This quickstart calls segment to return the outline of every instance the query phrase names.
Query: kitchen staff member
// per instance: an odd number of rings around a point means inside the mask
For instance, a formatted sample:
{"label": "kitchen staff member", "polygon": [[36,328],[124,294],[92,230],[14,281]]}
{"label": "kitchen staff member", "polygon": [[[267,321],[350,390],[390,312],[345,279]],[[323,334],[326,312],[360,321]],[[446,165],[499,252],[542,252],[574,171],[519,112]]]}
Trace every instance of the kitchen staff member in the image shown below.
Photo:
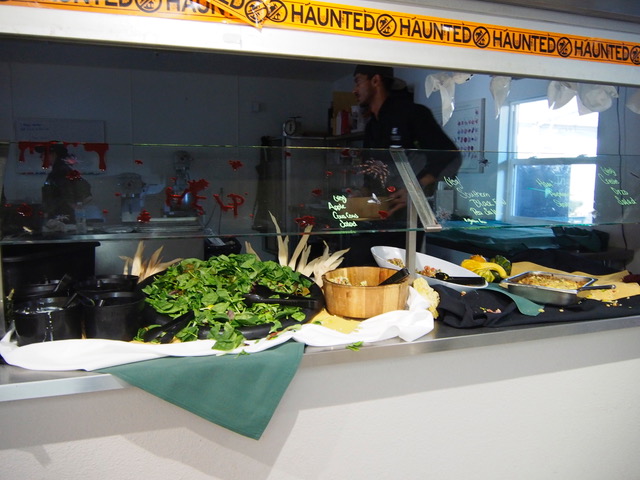
{"label": "kitchen staff member", "polygon": [[[409,150],[424,150],[420,152],[410,152],[410,156],[419,158],[420,162],[416,175],[420,184],[427,195],[432,195],[438,180],[444,176],[455,176],[461,164],[461,156],[456,146],[436,121],[432,113],[426,106],[415,103],[404,82],[394,77],[393,67],[370,65],[357,65],[354,71],[354,94],[362,110],[368,113],[369,119],[365,127],[363,145],[364,149],[387,149],[391,147],[399,147]],[[384,245],[404,247],[406,243],[406,234],[402,232],[357,233],[349,239],[350,249],[345,256],[345,265],[375,265],[370,252],[370,246]],[[399,188],[390,194],[390,201],[387,210],[389,217],[386,221],[389,227],[394,223],[399,228],[406,228],[407,189]],[[418,231],[418,249],[421,245],[423,233]],[[383,159],[389,160],[388,154],[382,154]],[[381,228],[378,223],[371,228]],[[372,150],[371,155],[376,156]]]}
{"label": "kitchen staff member", "polygon": [[46,147],[40,147],[35,150],[44,155],[53,155],[52,169],[48,175],[42,188],[42,200],[43,210],[48,220],[59,223],[72,223],[76,221],[75,214],[78,207],[84,208],[92,199],[91,186],[70,164],[75,159],[68,151],[64,143],[52,142]]}
{"label": "kitchen staff member", "polygon": [[[370,113],[370,118],[365,128],[363,144],[364,149],[377,148],[401,147],[405,149],[427,149],[425,166],[416,173],[421,186],[431,192],[439,178],[443,176],[455,176],[462,160],[456,146],[439,125],[431,112],[426,106],[415,103],[404,82],[394,77],[394,71],[392,67],[370,65],[357,65],[354,72],[354,93],[359,104]],[[403,187],[391,195],[392,206],[387,213],[391,214],[405,207],[407,203],[407,191]]]}

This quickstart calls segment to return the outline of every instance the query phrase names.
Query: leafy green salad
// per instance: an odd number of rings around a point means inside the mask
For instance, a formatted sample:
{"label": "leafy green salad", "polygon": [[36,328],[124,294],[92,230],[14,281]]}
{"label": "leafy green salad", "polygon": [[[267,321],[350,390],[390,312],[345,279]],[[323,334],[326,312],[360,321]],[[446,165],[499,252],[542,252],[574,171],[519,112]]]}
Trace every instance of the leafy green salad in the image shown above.
{"label": "leafy green salad", "polygon": [[[308,278],[286,266],[281,265],[273,261],[261,261],[253,254],[232,254],[212,257],[207,260],[186,259],[169,267],[164,273],[157,275],[151,283],[143,288],[147,303],[159,313],[174,318],[191,310],[195,312],[195,319],[175,335],[179,341],[192,341],[202,337],[202,332],[208,330],[207,338],[217,340],[213,348],[221,350],[233,350],[244,342],[245,338],[239,329],[243,327],[272,323],[271,332],[279,330],[283,319],[294,319],[301,322],[305,320],[305,313],[300,307],[258,303],[246,303],[243,295],[250,293],[255,285],[263,285],[278,293],[308,296],[313,282]],[[145,329],[141,329],[136,338],[140,339]]]}

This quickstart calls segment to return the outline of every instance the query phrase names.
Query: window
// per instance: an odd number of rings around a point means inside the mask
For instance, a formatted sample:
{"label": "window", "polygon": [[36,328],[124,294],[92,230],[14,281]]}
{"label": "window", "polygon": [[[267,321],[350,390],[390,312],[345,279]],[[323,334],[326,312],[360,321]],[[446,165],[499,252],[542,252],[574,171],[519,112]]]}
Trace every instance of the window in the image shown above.
{"label": "window", "polygon": [[598,113],[580,115],[578,110],[576,98],[560,109],[550,109],[546,98],[510,104],[509,131],[509,181],[511,197],[507,203],[512,207],[507,211],[508,220],[526,222],[537,221],[571,223],[589,223],[593,221],[593,209],[596,168]]}

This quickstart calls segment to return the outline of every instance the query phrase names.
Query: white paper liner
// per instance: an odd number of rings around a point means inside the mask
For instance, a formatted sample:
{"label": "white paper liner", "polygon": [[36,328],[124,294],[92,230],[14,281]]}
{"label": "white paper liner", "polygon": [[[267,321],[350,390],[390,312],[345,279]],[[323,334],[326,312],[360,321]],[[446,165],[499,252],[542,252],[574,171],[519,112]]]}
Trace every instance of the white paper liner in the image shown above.
{"label": "white paper liner", "polygon": [[0,354],[8,364],[32,370],[54,371],[83,370],[89,371],[112,366],[171,356],[204,356],[245,353],[256,353],[279,345],[291,339],[313,346],[349,345],[358,342],[375,342],[397,337],[409,343],[429,333],[434,327],[433,315],[427,309],[430,304],[411,287],[407,309],[390,312],[362,321],[357,331],[346,334],[315,324],[306,324],[296,331],[286,331],[273,338],[247,341],[247,345],[231,351],[212,350],[214,340],[201,340],[190,342],[166,344],[148,344],[99,339],[84,339],[62,340],[38,343],[18,347],[13,337],[13,330],[7,333],[0,343]]}

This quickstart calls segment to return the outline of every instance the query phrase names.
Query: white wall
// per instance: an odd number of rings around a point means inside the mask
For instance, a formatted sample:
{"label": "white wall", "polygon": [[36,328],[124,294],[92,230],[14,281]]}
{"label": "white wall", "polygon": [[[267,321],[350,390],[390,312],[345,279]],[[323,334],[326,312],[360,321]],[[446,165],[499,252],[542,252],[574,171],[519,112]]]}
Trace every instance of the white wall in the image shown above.
{"label": "white wall", "polygon": [[362,352],[353,352],[353,361],[335,365],[314,365],[313,360],[305,362],[298,371],[262,438],[257,441],[239,436],[139,390],[130,389],[0,404],[0,477],[4,480],[38,479],[43,480],[215,479],[226,480],[424,480],[548,480],[637,480],[640,467],[639,449],[640,399],[640,328],[623,330],[379,360],[357,361]]}
{"label": "white wall", "polygon": [[[205,178],[210,180],[210,193],[247,192],[245,214],[232,221],[233,232],[217,231],[221,233],[251,232],[252,219],[249,214],[255,202],[256,187],[235,185],[232,169],[216,168],[233,155],[233,151],[220,152],[217,158],[203,157],[203,148],[130,148],[131,144],[227,145],[246,146],[260,145],[261,136],[281,136],[281,124],[291,116],[299,117],[305,132],[325,132],[332,88],[330,82],[315,79],[292,80],[286,71],[282,77],[225,75],[176,69],[168,70],[160,60],[158,67],[141,69],[91,66],[91,57],[83,57],[70,47],[68,55],[76,60],[64,65],[38,62],[0,62],[0,139],[15,140],[14,123],[16,119],[37,118],[99,120],[105,123],[105,140],[110,146],[107,156],[107,171],[98,175],[86,175],[94,191],[93,203],[98,211],[104,211],[107,223],[120,224],[120,198],[113,194],[119,191],[117,175],[124,172],[134,172],[141,175],[144,183],[161,187],[170,185],[175,174],[171,157],[176,150],[187,149],[194,157],[191,179]],[[44,176],[34,181],[33,175],[14,175],[18,168],[15,149],[7,165],[5,195],[11,203],[39,203]],[[240,155],[247,155],[242,177],[247,182],[257,182],[255,166],[261,157],[257,149],[245,150]],[[201,202],[207,214],[215,213],[215,202],[211,194]],[[155,203],[161,208],[164,198],[160,192]],[[260,240],[252,242],[260,252]],[[216,227],[216,218],[209,226]],[[143,159],[139,165],[133,161]]]}

